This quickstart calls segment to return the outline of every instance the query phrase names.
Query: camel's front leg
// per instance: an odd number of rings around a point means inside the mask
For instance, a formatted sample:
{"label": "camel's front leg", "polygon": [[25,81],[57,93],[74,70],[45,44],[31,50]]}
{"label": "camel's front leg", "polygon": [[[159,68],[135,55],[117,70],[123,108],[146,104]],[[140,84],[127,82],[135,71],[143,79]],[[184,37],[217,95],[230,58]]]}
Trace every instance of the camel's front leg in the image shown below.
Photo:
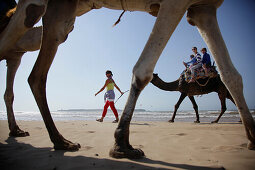
{"label": "camel's front leg", "polygon": [[245,127],[247,136],[250,141],[248,144],[248,149],[255,149],[255,124],[252,116],[248,108],[243,94],[243,90],[242,77],[238,72],[233,65],[224,41],[220,32],[217,21],[216,16],[216,7],[212,5],[202,5],[193,7],[188,10],[188,14],[187,16],[190,23],[197,26],[200,33],[204,39],[208,46],[215,60],[219,70],[221,77],[221,79],[227,87],[233,98],[239,111],[242,121]]}
{"label": "camel's front leg", "polygon": [[14,52],[12,53],[10,52],[8,56],[9,59],[7,61],[7,73],[6,86],[6,90],[4,96],[4,98],[6,106],[8,121],[10,131],[9,136],[21,137],[28,136],[29,136],[29,133],[24,131],[20,129],[16,122],[14,115],[13,106],[14,97],[13,88],[15,75],[18,68],[20,64],[21,58],[24,53],[22,52],[18,53]]}
{"label": "camel's front leg", "polygon": [[191,101],[196,114],[196,121],[193,122],[195,123],[200,123],[198,111],[198,107],[194,98],[194,96],[189,96],[190,101]]}
{"label": "camel's front leg", "polygon": [[187,8],[188,4],[187,0],[174,1],[170,1],[166,0],[168,1],[164,1],[160,4],[160,8],[157,19],[152,32],[146,45],[138,61],[134,67],[133,72],[133,76],[129,96],[120,121],[118,126],[115,132],[115,144],[113,148],[110,152],[110,156],[117,158],[121,158],[125,157],[130,158],[139,158],[145,155],[141,149],[134,149],[129,143],[129,130],[130,122],[132,117],[136,102],[140,93],[144,88],[148,84],[152,78],[153,71],[156,63],[161,53],[168,41],[171,35],[184,14]]}
{"label": "camel's front leg", "polygon": [[172,116],[171,120],[170,120],[167,122],[173,123],[178,109],[183,100],[186,98],[187,94],[185,93],[181,93],[181,95],[178,101],[175,106],[174,112]]}
{"label": "camel's front leg", "polygon": [[56,53],[58,46],[65,41],[69,33],[72,31],[75,18],[74,12],[75,12],[77,5],[77,0],[70,1],[68,0],[56,0],[52,1],[49,1],[48,6],[46,13],[43,18],[43,37],[41,49],[39,55],[32,71],[30,75],[28,80],[36,101],[41,113],[47,129],[51,140],[54,144],[54,149],[74,150],[78,150],[80,146],[79,144],[75,144],[67,140],[60,134],[55,126],[48,107],[46,96],[46,83],[48,71],[50,67]]}

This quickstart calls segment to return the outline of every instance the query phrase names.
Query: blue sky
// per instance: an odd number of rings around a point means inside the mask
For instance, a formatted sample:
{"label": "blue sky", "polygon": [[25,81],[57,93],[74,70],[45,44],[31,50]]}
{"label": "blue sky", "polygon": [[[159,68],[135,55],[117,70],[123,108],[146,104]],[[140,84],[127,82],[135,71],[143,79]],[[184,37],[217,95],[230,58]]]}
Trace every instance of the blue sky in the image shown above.
{"label": "blue sky", "polygon": [[[90,109],[97,108],[103,108],[103,92],[95,97],[94,95],[103,85],[105,81],[105,71],[109,69],[113,72],[115,81],[122,91],[128,90],[130,86],[132,74],[132,69],[142,51],[149,36],[156,18],[144,12],[126,12],[123,16],[120,23],[115,27],[111,27],[118,18],[122,11],[102,8],[102,9],[92,11],[76,19],[75,27],[64,44],[60,45],[48,75],[47,86],[47,95],[49,106],[52,111],[60,109],[86,108]],[[255,60],[254,54],[255,44],[254,40],[255,36],[254,30],[255,26],[254,18],[255,16],[255,0],[249,0],[241,1],[239,0],[225,0],[219,9],[217,15],[220,28],[234,65],[243,77],[244,89],[244,93],[249,109],[255,109],[255,77],[253,72]],[[207,47],[196,28],[188,24],[184,16],[165,48],[157,64],[154,72],[159,74],[162,79],[166,81],[173,81],[177,79],[184,68],[182,61],[187,61],[192,52],[191,47],[196,46],[200,49],[203,47]],[[24,55],[19,69],[16,76],[14,91],[15,95],[14,106],[14,111],[38,111],[37,105],[27,82],[27,79],[35,62],[38,52],[31,52]],[[180,92],[168,92],[160,90],[150,83],[143,91],[138,100],[136,108],[141,108],[149,110],[173,110],[175,104],[180,96]],[[220,102],[216,93],[211,93],[200,97],[195,97],[200,110],[220,110]],[[0,95],[4,96],[6,73],[6,61],[0,62]],[[181,110],[193,110],[192,106],[187,97],[179,108]],[[127,93],[116,104],[117,109],[123,109],[127,99]],[[6,111],[3,97],[0,97],[0,111]],[[227,109],[236,109],[236,107],[227,99]],[[116,97],[120,93],[116,90]]]}

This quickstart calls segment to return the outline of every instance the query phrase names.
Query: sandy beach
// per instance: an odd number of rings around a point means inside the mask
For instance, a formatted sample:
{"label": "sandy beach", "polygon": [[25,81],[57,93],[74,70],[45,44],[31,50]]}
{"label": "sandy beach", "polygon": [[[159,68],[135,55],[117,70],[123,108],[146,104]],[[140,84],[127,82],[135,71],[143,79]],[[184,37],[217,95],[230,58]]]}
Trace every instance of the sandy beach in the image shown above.
{"label": "sandy beach", "polygon": [[130,128],[130,142],[135,148],[140,148],[144,151],[146,156],[140,160],[120,159],[114,159],[110,157],[108,153],[114,142],[113,134],[117,125],[108,121],[101,123],[94,121],[55,121],[57,127],[64,137],[74,142],[80,143],[81,147],[79,151],[75,152],[55,151],[47,133],[44,123],[41,121],[18,121],[20,128],[29,132],[31,136],[17,138],[9,137],[8,124],[6,120],[0,120],[0,169],[23,169],[27,170],[32,169],[52,170],[87,169],[223,169],[255,169],[255,151],[251,151],[246,148],[247,142],[243,125],[236,123],[223,123],[217,124],[203,123],[197,124],[186,122],[179,122],[171,124],[167,122],[132,122]]}

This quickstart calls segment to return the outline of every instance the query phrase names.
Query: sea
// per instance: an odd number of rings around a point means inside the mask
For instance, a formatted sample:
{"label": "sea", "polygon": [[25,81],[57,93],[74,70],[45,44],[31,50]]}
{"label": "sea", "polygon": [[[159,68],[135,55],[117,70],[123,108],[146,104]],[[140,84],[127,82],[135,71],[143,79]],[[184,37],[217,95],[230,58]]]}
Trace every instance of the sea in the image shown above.
{"label": "sea", "polygon": [[[88,120],[95,120],[101,117],[102,111],[101,109],[69,109],[67,110],[62,110],[52,111],[51,114],[54,121],[59,121]],[[171,119],[173,111],[150,111],[142,109],[136,109],[133,114],[132,121],[167,121]],[[15,111],[15,116],[16,120],[33,121],[43,121],[42,117],[39,111]],[[192,122],[196,120],[196,116],[194,110],[187,110],[183,111],[178,111],[175,118],[175,122]],[[220,113],[220,111],[212,110],[199,110],[200,120],[202,122],[210,122],[216,120]],[[240,117],[237,110],[231,110],[225,112],[221,118],[219,122],[236,122],[240,121]],[[104,120],[107,121],[111,121],[115,119],[114,115],[109,108],[107,114]],[[0,111],[0,120],[7,120],[7,115],[6,111]],[[250,111],[255,120],[255,109]],[[118,110],[119,115],[121,116],[123,110]]]}

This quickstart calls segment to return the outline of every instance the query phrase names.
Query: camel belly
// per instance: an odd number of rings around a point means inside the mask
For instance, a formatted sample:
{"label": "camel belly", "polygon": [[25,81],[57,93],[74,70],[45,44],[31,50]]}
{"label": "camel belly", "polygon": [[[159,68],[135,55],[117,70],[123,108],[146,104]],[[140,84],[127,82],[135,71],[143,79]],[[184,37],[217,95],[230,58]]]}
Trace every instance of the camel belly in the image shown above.
{"label": "camel belly", "polygon": [[159,4],[160,2],[160,0],[93,0],[93,3],[97,5],[96,6],[104,7],[106,8],[118,10],[136,11],[143,11],[150,12],[150,6],[153,4]]}

